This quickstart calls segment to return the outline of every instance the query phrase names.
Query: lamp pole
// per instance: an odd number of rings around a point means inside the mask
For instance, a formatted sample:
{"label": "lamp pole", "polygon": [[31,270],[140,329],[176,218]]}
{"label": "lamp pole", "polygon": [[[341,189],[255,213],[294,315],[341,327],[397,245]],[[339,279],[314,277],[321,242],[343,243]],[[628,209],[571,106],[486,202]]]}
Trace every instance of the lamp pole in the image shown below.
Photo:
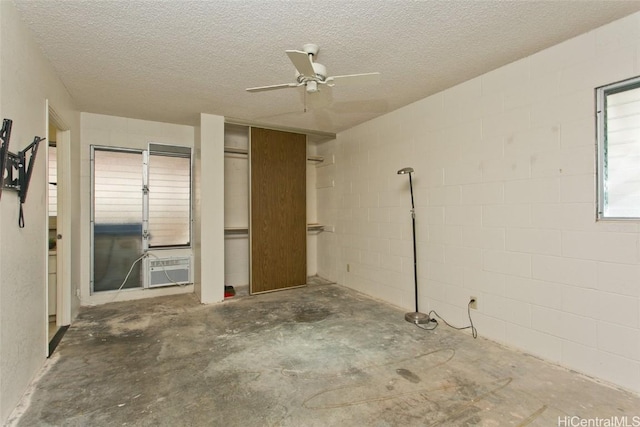
{"label": "lamp pole", "polygon": [[416,233],[415,210],[412,181],[412,175],[413,174],[409,173],[409,177],[411,200],[411,210],[412,224],[413,246],[413,254],[414,276],[415,304],[415,313],[419,313],[418,304],[418,290],[417,281],[418,283],[417,274],[417,264]]}
{"label": "lamp pole", "polygon": [[415,310],[415,312],[405,313],[405,319],[406,321],[417,324],[427,324],[430,320],[428,315],[419,312],[418,295],[417,264],[417,251],[416,236],[415,213],[414,197],[413,192],[412,178],[413,168],[407,167],[399,170],[397,174],[408,174],[409,178],[411,201],[412,230],[413,242],[414,277]]}

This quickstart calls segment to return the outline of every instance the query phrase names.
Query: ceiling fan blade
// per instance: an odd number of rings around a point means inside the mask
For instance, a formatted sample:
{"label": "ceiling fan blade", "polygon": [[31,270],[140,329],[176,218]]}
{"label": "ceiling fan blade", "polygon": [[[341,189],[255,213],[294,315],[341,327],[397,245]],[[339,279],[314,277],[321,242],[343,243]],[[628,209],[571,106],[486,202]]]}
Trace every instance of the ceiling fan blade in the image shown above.
{"label": "ceiling fan blade", "polygon": [[299,84],[297,83],[288,83],[284,84],[281,84],[266,86],[247,88],[246,91],[251,92],[256,92],[267,91],[272,90],[299,86]]}
{"label": "ceiling fan blade", "polygon": [[312,62],[310,56],[306,52],[293,50],[286,50],[287,55],[297,70],[301,75],[312,77],[315,75]]}
{"label": "ceiling fan blade", "polygon": [[373,73],[353,74],[349,75],[333,76],[327,78],[326,81],[329,86],[340,85],[353,85],[374,84],[378,84],[380,81],[380,72],[375,72]]}

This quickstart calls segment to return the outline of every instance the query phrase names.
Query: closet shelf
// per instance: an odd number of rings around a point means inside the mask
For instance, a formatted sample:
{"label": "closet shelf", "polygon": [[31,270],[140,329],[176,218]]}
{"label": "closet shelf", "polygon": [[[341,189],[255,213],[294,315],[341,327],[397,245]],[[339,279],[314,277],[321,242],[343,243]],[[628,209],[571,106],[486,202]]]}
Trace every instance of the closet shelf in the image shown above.
{"label": "closet shelf", "polygon": [[246,227],[225,227],[224,231],[225,235],[239,235],[248,234],[248,228]]}
{"label": "closet shelf", "polygon": [[307,226],[307,230],[310,231],[316,232],[320,232],[324,230],[324,225],[320,225],[320,224],[315,223],[313,224],[308,224]]}
{"label": "closet shelf", "polygon": [[[225,235],[244,235],[248,234],[248,227],[225,227],[224,230]],[[307,225],[307,231],[314,232],[322,232],[324,229],[324,225],[315,223]]]}
{"label": "closet shelf", "polygon": [[311,163],[320,163],[324,162],[324,158],[322,156],[318,156],[308,155],[307,157],[307,161]]}
{"label": "closet shelf", "polygon": [[246,155],[248,154],[248,150],[243,148],[229,147],[225,146],[224,148],[224,152],[227,153],[238,154],[242,154]]}
{"label": "closet shelf", "polygon": [[[226,153],[233,154],[248,155],[248,150],[244,148],[241,148],[225,146],[224,148],[224,152]],[[307,161],[311,163],[319,163],[317,164],[324,162],[324,157],[320,156],[310,155],[307,156]]]}

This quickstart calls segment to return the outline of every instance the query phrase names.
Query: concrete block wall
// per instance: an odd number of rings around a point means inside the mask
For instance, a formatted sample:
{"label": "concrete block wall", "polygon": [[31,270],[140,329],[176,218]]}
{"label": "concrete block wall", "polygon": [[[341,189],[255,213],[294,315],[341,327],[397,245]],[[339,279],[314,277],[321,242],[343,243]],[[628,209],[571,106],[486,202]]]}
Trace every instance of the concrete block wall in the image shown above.
{"label": "concrete block wall", "polygon": [[342,133],[319,148],[319,154],[335,157],[335,165],[318,171],[318,180],[335,180],[336,186],[318,190],[319,222],[336,225],[336,233],[326,233],[319,238],[319,274],[408,310],[413,308],[413,267],[408,176],[395,174],[402,167],[413,166],[418,248],[418,267],[421,311],[435,310],[453,324],[468,325],[466,306],[470,296],[478,296],[478,309],[471,313],[481,335],[640,393],[640,221],[596,221],[595,87],[640,75],[640,14],[635,14],[468,81]]}

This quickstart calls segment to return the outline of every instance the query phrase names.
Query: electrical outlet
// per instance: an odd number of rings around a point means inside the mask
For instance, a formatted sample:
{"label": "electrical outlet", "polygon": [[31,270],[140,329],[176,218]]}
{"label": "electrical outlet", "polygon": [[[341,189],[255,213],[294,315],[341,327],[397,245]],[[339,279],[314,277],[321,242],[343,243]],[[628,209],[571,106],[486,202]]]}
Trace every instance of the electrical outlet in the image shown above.
{"label": "electrical outlet", "polygon": [[350,272],[350,264],[347,264],[346,267],[347,272]]}
{"label": "electrical outlet", "polygon": [[471,295],[469,304],[471,309],[477,310],[478,308],[478,298],[474,296],[472,296]]}
{"label": "electrical outlet", "polygon": [[76,288],[75,293],[77,297],[80,297],[80,289],[78,288]]}

